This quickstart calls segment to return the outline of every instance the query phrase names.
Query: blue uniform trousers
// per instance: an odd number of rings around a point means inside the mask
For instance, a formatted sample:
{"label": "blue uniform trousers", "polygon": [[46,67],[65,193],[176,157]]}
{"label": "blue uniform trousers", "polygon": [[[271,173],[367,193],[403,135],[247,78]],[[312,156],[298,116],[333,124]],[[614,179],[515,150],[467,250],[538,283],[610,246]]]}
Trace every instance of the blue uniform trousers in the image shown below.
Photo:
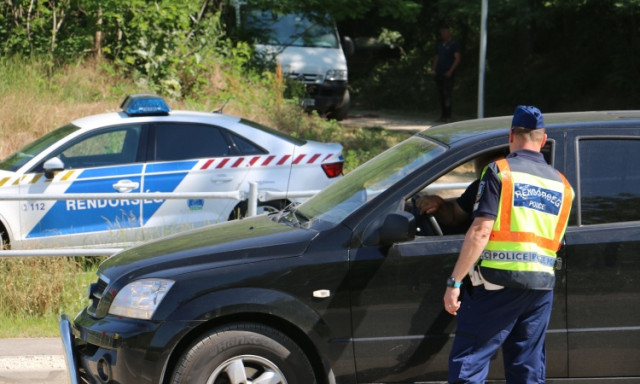
{"label": "blue uniform trousers", "polygon": [[458,315],[457,329],[449,361],[449,383],[484,383],[488,373],[490,360],[502,345],[503,350],[506,383],[511,384],[522,384],[545,383],[545,351],[544,342],[552,308],[553,290],[540,290],[505,288],[500,290],[487,290],[482,286],[473,287],[473,292],[464,296]]}

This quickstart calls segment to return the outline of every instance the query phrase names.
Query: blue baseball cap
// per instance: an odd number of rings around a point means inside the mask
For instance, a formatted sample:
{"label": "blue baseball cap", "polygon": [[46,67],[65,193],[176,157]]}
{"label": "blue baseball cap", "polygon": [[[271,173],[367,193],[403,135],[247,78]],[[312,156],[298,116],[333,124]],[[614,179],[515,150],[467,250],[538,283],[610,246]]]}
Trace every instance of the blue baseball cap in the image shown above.
{"label": "blue baseball cap", "polygon": [[521,127],[529,129],[540,129],[545,127],[543,116],[541,111],[537,107],[533,106],[525,106],[521,105],[516,107],[513,117],[512,122],[512,127]]}

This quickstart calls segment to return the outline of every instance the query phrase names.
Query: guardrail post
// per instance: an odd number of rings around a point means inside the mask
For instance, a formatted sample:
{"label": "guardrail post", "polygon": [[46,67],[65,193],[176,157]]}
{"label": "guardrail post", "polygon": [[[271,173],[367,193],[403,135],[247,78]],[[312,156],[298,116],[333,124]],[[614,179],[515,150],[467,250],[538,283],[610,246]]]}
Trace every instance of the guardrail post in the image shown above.
{"label": "guardrail post", "polygon": [[258,199],[258,184],[255,182],[250,182],[249,185],[250,186],[249,191],[248,201],[247,214],[248,217],[255,216],[257,213]]}

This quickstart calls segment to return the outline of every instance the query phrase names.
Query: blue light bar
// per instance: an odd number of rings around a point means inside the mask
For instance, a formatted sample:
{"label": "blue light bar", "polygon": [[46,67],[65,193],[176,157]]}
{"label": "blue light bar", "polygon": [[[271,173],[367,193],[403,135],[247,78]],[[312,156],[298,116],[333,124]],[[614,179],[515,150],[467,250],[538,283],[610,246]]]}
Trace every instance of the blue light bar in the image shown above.
{"label": "blue light bar", "polygon": [[168,115],[171,109],[161,97],[151,94],[136,94],[127,96],[120,106],[123,112],[130,116],[145,116],[164,115]]}

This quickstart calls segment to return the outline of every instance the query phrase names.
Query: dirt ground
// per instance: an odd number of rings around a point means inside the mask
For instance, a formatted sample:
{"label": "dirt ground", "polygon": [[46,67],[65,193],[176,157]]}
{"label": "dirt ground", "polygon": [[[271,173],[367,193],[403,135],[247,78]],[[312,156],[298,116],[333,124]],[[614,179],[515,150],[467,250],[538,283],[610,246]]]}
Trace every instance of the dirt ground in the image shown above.
{"label": "dirt ground", "polygon": [[386,129],[401,130],[412,132],[418,132],[431,127],[436,124],[432,116],[417,114],[401,114],[396,112],[384,111],[360,110],[351,110],[347,118],[340,122],[346,126],[373,127],[381,127]]}

